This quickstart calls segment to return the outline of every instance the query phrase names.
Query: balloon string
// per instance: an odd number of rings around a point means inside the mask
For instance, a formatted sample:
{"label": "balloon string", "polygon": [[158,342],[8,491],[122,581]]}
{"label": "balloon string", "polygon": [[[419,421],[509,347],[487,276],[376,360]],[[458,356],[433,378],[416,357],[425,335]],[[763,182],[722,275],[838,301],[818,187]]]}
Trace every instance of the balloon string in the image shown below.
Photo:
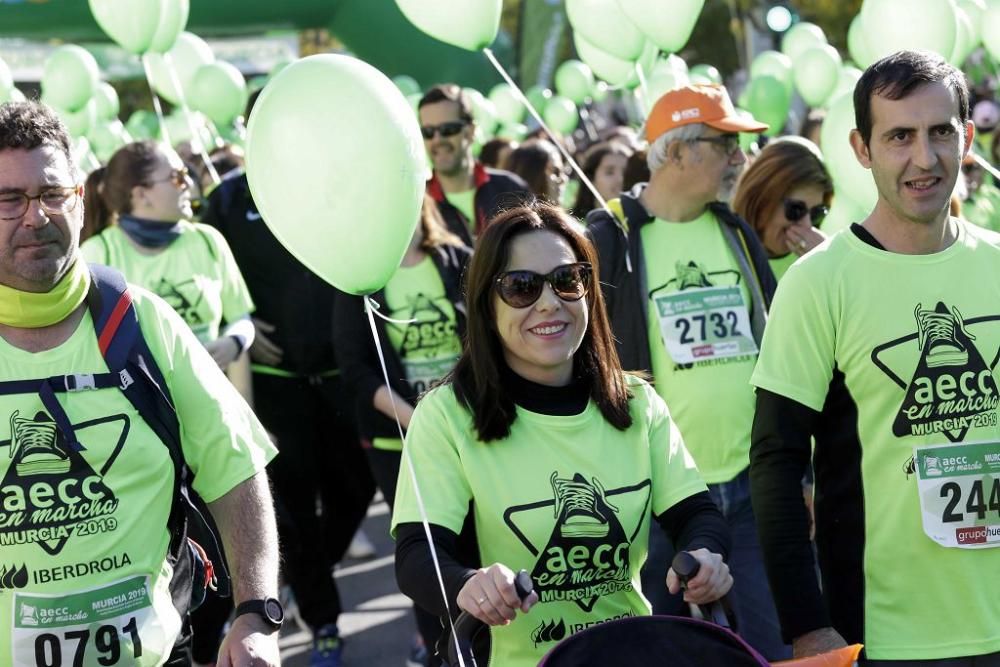
{"label": "balloon string", "polygon": [[[584,173],[578,164],[568,152],[556,135],[547,125],[537,110],[499,62],[489,48],[484,48],[483,52],[506,82],[514,91],[519,100],[525,105],[529,112],[547,134],[552,138],[555,145],[570,165],[583,184],[590,190],[596,201],[612,218],[621,228],[621,223],[591,181]],[[628,272],[632,272],[630,259],[627,251],[625,257]]]}
{"label": "balloon string", "polygon": [[969,153],[976,162],[978,164],[995,178],[1000,180],[1000,171],[987,160],[972,149]]}
{"label": "balloon string", "polygon": [[647,81],[640,63],[638,60],[635,64],[636,73],[639,81],[639,89],[638,87],[641,108],[641,112],[645,113],[648,108],[647,102],[649,94]]}
{"label": "balloon string", "polygon": [[167,144],[172,145],[159,98],[154,89],[153,80],[148,58],[148,54],[143,54],[141,58],[152,98],[154,109],[158,119],[162,139]]}
{"label": "balloon string", "polygon": [[418,319],[415,318],[411,319],[394,319],[380,313],[381,305],[370,297],[365,297],[367,303],[370,308],[370,310],[374,315],[387,322],[398,324],[408,324],[417,323]]}
{"label": "balloon string", "polygon": [[459,661],[460,667],[466,667],[459,644],[440,565],[434,541],[430,531],[430,523],[409,452],[409,448],[405,445],[406,438],[400,421],[395,398],[389,381],[387,368],[374,318],[373,300],[367,295],[364,300],[371,331],[375,344],[385,383],[386,388],[390,388],[389,394],[393,412],[400,438],[403,443],[402,458],[411,480],[424,531],[429,547],[435,572],[446,611],[452,638],[455,643],[456,651]]}
{"label": "balloon string", "polygon": [[218,186],[221,180],[211,160],[194,120],[193,115],[186,101],[186,95],[181,84],[169,52],[165,52],[163,56],[165,64],[173,85],[178,94],[182,113],[186,120],[189,130],[192,135],[192,148],[196,148],[214,185]]}

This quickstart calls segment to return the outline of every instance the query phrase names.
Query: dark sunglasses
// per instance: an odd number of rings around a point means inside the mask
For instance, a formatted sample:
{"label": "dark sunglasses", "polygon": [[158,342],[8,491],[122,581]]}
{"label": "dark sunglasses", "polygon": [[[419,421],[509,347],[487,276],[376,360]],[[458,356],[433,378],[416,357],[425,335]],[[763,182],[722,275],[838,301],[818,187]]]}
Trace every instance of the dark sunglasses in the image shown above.
{"label": "dark sunglasses", "polygon": [[818,226],[829,212],[829,207],[821,204],[810,209],[804,201],[792,199],[784,199],[784,214],[786,219],[791,222],[799,222],[804,216],[808,214],[813,226]]}
{"label": "dark sunglasses", "polygon": [[467,123],[461,120],[447,122],[436,125],[427,125],[420,128],[423,138],[428,140],[433,139],[435,133],[439,133],[443,137],[450,137],[456,135],[464,128]]}
{"label": "dark sunglasses", "polygon": [[495,285],[500,298],[508,305],[514,308],[523,308],[532,305],[540,298],[545,283],[549,284],[556,295],[564,301],[577,301],[587,294],[591,282],[592,266],[587,261],[558,266],[546,275],[526,270],[505,271],[496,278]]}

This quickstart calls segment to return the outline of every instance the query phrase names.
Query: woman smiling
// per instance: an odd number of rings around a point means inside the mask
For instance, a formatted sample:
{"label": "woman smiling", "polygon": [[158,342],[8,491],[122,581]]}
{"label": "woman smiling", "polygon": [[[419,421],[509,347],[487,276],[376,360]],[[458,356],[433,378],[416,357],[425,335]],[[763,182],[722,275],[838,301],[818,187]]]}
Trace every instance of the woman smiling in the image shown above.
{"label": "woman smiling", "polygon": [[[489,663],[515,667],[535,665],[556,640],[579,629],[613,618],[650,613],[637,581],[645,556],[651,517],[655,517],[681,549],[689,549],[702,564],[700,574],[688,584],[687,600],[700,603],[716,600],[733,583],[724,560],[729,544],[728,532],[662,400],[645,381],[621,371],[598,283],[596,253],[565,212],[551,205],[538,203],[506,211],[493,220],[480,238],[467,275],[467,337],[463,352],[449,380],[423,397],[413,414],[404,450],[411,458],[443,576],[449,610],[468,612],[490,627]],[[404,468],[399,477],[393,527],[397,540],[397,576],[401,589],[423,607],[442,616],[446,614],[409,471]],[[526,568],[534,580],[535,592],[522,601],[514,591],[514,571]],[[463,526],[474,528],[475,548],[460,547]],[[676,592],[680,585],[671,571],[666,584]],[[530,619],[519,615],[537,606]]]}

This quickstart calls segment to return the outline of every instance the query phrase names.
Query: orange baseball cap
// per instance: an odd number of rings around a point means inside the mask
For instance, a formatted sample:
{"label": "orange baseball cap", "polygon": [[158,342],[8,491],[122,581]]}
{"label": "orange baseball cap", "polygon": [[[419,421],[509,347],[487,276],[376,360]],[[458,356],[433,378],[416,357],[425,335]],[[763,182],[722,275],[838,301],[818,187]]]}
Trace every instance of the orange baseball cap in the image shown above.
{"label": "orange baseball cap", "polygon": [[759,133],[768,129],[768,125],[746,117],[737,113],[725,88],[716,84],[693,84],[671,90],[658,99],[646,120],[645,131],[645,139],[651,143],[668,131],[687,124],[702,123],[710,127],[727,132],[746,132]]}

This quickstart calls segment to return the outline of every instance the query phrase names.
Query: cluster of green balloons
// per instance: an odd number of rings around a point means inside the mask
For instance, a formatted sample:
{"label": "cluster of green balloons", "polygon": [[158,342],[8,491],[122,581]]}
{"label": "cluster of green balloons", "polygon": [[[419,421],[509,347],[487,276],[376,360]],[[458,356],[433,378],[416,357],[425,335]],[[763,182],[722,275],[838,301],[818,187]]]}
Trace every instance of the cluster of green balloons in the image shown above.
{"label": "cluster of green balloons", "polygon": [[[337,288],[353,294],[369,294],[384,286],[397,268],[409,244],[419,217],[428,171],[424,146],[418,123],[402,92],[382,73],[363,62],[347,56],[323,54],[308,57],[290,64],[264,86],[248,122],[246,145],[247,176],[252,195],[263,218],[276,237],[301,262]],[[373,175],[379,175],[380,195],[365,203],[364,225],[357,225],[357,198],[340,196],[333,192],[362,192],[369,189]]]}
{"label": "cluster of green balloons", "polygon": [[996,59],[1000,54],[1000,6],[992,0],[865,0],[858,15],[853,19],[848,31],[848,50],[853,61],[860,67],[866,67],[880,58],[902,49],[926,49],[937,53],[959,68],[981,42]]}
{"label": "cluster of green balloons", "polygon": [[190,9],[189,0],[89,0],[90,9],[97,23],[112,40],[129,52],[140,55],[146,53],[164,53],[170,50],[178,36],[187,24]]}

